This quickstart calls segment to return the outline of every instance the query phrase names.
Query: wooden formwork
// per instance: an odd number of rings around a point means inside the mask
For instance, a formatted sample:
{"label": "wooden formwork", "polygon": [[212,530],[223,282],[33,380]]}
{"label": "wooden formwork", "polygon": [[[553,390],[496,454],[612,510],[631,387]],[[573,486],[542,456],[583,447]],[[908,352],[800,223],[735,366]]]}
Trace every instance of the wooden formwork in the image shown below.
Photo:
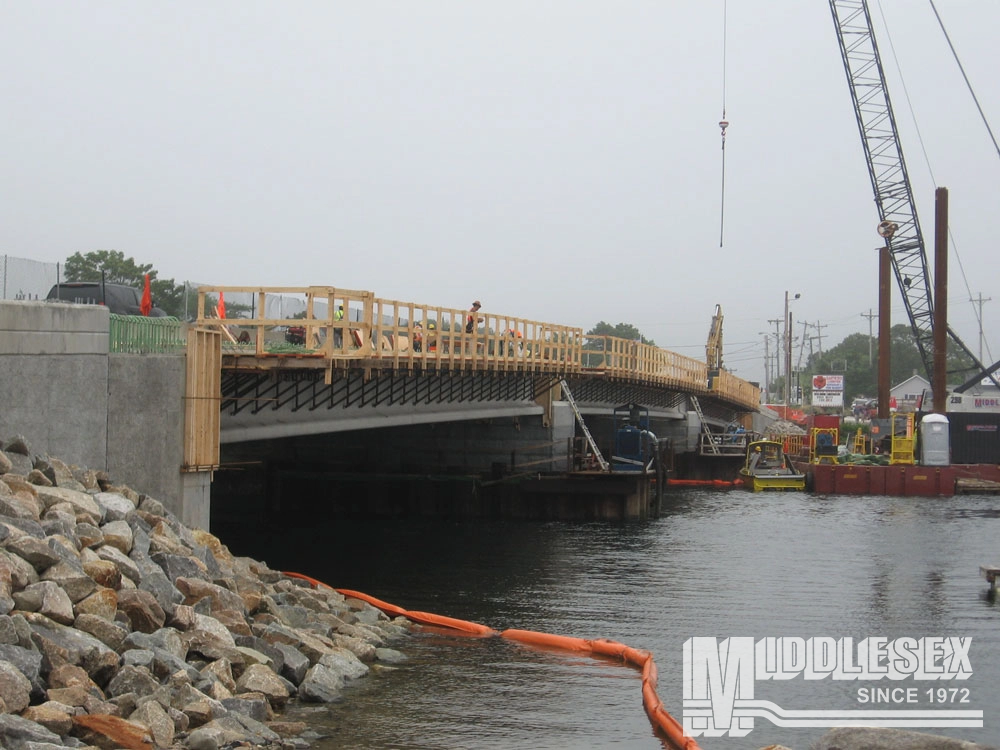
{"label": "wooden formwork", "polygon": [[222,335],[219,329],[193,327],[188,331],[186,368],[184,461],[182,472],[213,471],[218,467],[220,459],[220,443]]}
{"label": "wooden formwork", "polygon": [[[220,331],[227,339],[222,348],[226,363],[257,370],[301,368],[324,369],[326,384],[332,382],[335,368],[361,367],[367,375],[377,369],[545,372],[563,375],[580,374],[710,396],[750,411],[758,409],[760,388],[722,370],[709,372],[707,363],[644,343],[610,336],[585,335],[580,328],[497,314],[474,307],[466,310],[379,298],[370,291],[323,286],[272,287],[202,286],[198,290],[197,326]],[[268,315],[269,302],[287,295],[300,301],[302,311],[292,317]],[[226,306],[217,304],[227,295],[247,295],[254,303],[234,318],[227,317]],[[274,336],[291,327],[302,329],[300,345],[293,350],[274,348]],[[234,325],[242,329],[239,341],[228,328]]]}

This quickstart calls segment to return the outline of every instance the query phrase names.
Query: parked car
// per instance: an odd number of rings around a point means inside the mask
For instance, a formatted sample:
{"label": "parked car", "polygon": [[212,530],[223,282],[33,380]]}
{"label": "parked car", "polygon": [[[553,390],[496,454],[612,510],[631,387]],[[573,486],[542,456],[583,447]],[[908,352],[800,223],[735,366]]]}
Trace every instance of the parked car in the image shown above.
{"label": "parked car", "polygon": [[[51,287],[46,299],[50,301],[60,301],[81,304],[106,305],[111,313],[122,315],[142,315],[140,308],[142,295],[142,290],[118,284],[95,282],[65,282]],[[154,305],[150,313],[150,317],[166,317],[167,313]]]}
{"label": "parked car", "polygon": [[291,344],[300,345],[305,345],[306,331],[304,326],[290,326],[286,328],[285,336],[285,340]]}

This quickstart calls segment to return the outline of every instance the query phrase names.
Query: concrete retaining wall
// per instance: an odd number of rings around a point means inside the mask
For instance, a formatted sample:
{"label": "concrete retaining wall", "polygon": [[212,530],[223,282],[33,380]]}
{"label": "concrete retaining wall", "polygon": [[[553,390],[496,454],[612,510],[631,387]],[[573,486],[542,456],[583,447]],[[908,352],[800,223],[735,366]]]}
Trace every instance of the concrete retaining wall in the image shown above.
{"label": "concrete retaining wall", "polygon": [[0,301],[0,441],[21,433],[35,452],[53,456],[67,462],[107,471],[112,478],[155,497],[180,516],[183,495],[180,467],[183,461],[183,398],[185,378],[184,355],[109,355],[109,313],[105,307],[28,301]]}
{"label": "concrete retaining wall", "polygon": [[186,375],[184,355],[148,354],[138,355],[112,354],[109,359],[106,450],[109,472],[113,478],[153,495],[183,519],[181,504],[183,494],[180,470],[184,460],[184,394]]}

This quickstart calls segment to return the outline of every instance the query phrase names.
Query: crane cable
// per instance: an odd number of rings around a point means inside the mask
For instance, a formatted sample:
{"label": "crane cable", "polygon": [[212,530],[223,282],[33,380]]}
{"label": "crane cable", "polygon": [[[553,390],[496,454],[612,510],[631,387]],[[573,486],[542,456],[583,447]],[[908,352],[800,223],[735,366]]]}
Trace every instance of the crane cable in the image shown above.
{"label": "crane cable", "polygon": [[[932,184],[938,184],[935,176],[916,116],[892,37],[882,3],[878,2],[878,8],[889,45],[900,81],[916,134]],[[972,296],[971,287],[950,224],[948,228],[949,243],[955,255],[959,268],[970,302],[976,303]],[[941,19],[934,5],[933,0],[929,0],[931,6],[965,80],[975,103],[979,107],[978,100],[967,78]],[[983,324],[981,306],[977,310],[974,303],[973,307],[980,330]],[[995,146],[997,145],[989,125],[983,116],[986,127]],[[987,342],[986,347],[989,358],[992,362],[992,355]],[[997,153],[1000,154],[1000,146]]]}
{"label": "crane cable", "polygon": [[723,247],[725,198],[725,147],[726,129],[729,124],[726,118],[726,44],[727,18],[727,0],[723,1],[723,44],[722,67],[722,117],[719,123],[721,134],[722,163],[721,182],[720,225],[720,248]]}
{"label": "crane cable", "polygon": [[[933,0],[929,0],[931,7],[969,91],[991,140],[1000,157],[1000,147],[968,77],[935,5]],[[982,296],[980,292],[978,310],[975,306],[976,300],[972,298],[971,288],[965,275],[964,268],[959,260],[961,270],[965,281],[970,303],[973,303],[980,331],[980,346],[983,346],[982,327],[983,323],[982,316]],[[989,354],[989,347],[986,343],[986,349]],[[992,361],[992,353],[988,356]],[[951,235],[951,230],[949,225],[949,235]],[[953,236],[950,241],[954,244]]]}
{"label": "crane cable", "polygon": [[999,157],[1000,155],[1000,148],[974,90],[962,64],[952,43],[949,35],[937,10],[933,0],[930,0],[931,7],[939,24],[950,49],[979,113]]}

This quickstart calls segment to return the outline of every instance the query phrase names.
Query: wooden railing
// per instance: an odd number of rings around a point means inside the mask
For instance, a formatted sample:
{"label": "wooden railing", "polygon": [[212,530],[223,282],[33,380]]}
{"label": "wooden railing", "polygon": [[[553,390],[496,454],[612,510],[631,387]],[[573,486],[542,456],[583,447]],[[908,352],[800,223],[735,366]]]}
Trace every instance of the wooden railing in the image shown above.
{"label": "wooden railing", "polygon": [[[198,289],[197,325],[218,328],[224,332],[223,354],[258,358],[311,357],[322,360],[327,370],[360,362],[365,366],[419,367],[499,371],[508,370],[590,374],[628,382],[660,386],[700,395],[709,394],[754,410],[759,402],[759,389],[723,370],[710,381],[706,363],[640,342],[608,336],[585,336],[582,329],[510,316],[375,298],[372,292],[331,287],[255,287],[203,286]],[[238,294],[253,295],[248,317],[220,319],[213,308],[220,294],[231,299]],[[270,317],[280,297],[293,297],[304,310],[304,317]],[[288,344],[288,328],[301,329],[301,343]]]}

